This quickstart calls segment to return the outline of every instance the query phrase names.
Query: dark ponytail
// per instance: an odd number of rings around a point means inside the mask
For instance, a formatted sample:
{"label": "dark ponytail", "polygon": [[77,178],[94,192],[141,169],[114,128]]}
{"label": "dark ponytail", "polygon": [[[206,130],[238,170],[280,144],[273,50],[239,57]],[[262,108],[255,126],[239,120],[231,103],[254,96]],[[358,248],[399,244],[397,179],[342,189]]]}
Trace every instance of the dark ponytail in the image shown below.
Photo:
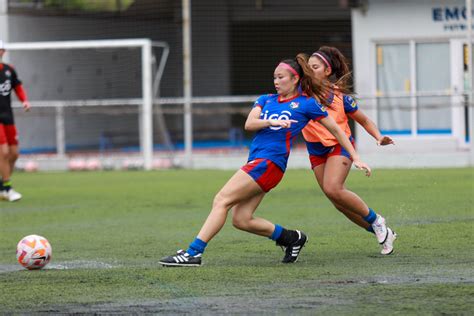
{"label": "dark ponytail", "polygon": [[303,53],[301,53],[296,56],[296,61],[298,64],[302,74],[300,77],[300,83],[302,91],[309,96],[315,97],[323,106],[328,106],[327,98],[329,89],[329,83],[325,80],[322,81],[314,78],[313,72],[308,63],[309,56]]}
{"label": "dark ponytail", "polygon": [[[329,77],[330,81],[334,84],[341,93],[349,95],[353,94],[352,89],[351,82],[351,78],[352,74],[349,68],[348,62],[344,55],[335,47],[326,46],[322,46],[313,55],[321,59],[318,55],[318,53],[324,57],[330,65],[332,70],[331,76]],[[324,61],[323,59],[324,64],[326,64]]]}

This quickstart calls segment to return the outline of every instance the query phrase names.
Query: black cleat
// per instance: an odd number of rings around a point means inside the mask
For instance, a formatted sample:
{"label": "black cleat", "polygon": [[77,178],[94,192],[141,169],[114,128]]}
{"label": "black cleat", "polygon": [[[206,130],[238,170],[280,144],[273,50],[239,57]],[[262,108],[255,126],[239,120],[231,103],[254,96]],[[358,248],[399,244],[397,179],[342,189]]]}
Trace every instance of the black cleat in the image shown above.
{"label": "black cleat", "polygon": [[197,256],[192,256],[188,253],[183,250],[178,250],[176,254],[176,255],[165,257],[161,259],[160,259],[159,263],[164,266],[178,266],[193,267],[197,267],[201,266],[201,254],[195,255]]}
{"label": "black cleat", "polygon": [[306,243],[308,239],[306,235],[302,232],[298,230],[295,231],[298,233],[298,240],[297,240],[286,247],[285,251],[285,255],[282,261],[282,263],[293,263],[297,261],[300,253],[302,249]]}

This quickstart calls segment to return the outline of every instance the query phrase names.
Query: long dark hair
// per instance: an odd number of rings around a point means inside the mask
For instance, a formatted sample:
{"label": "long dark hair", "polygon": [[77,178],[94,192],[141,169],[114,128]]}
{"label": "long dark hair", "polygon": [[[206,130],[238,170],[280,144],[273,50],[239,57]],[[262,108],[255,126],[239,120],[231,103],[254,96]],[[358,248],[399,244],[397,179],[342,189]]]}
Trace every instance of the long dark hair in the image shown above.
{"label": "long dark hair", "polygon": [[[322,46],[312,55],[318,58],[327,66],[327,61],[331,67],[332,71],[329,79],[332,84],[338,88],[336,89],[344,94],[351,95],[353,94],[351,82],[352,80],[352,73],[349,68],[349,64],[347,60],[343,54],[336,47],[328,46]],[[320,57],[323,56],[325,60]]]}
{"label": "long dark hair", "polygon": [[329,83],[325,80],[319,80],[313,77],[313,73],[308,63],[309,57],[307,54],[301,53],[296,56],[296,59],[286,59],[281,62],[288,64],[298,73],[300,78],[299,83],[301,87],[302,92],[307,95],[315,98],[323,105],[328,105],[327,98],[328,93],[329,89]]}

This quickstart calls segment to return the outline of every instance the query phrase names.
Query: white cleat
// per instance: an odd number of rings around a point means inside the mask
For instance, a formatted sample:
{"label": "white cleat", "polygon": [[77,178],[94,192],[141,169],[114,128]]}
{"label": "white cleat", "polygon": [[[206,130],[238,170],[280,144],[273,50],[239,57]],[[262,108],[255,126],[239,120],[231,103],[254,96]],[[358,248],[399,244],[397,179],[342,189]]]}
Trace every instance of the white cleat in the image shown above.
{"label": "white cleat", "polygon": [[14,190],[15,189],[11,189],[7,191],[5,190],[1,192],[2,198],[10,202],[14,202],[20,200],[22,197],[22,195]]}
{"label": "white cleat", "polygon": [[386,227],[385,219],[381,216],[377,214],[376,220],[372,223],[372,227],[379,243],[379,244],[383,244],[386,240],[388,235],[387,225]]}
{"label": "white cleat", "polygon": [[382,245],[383,249],[382,247],[381,254],[384,255],[389,255],[393,253],[393,244],[397,237],[397,234],[388,227],[387,228],[388,232],[386,240]]}

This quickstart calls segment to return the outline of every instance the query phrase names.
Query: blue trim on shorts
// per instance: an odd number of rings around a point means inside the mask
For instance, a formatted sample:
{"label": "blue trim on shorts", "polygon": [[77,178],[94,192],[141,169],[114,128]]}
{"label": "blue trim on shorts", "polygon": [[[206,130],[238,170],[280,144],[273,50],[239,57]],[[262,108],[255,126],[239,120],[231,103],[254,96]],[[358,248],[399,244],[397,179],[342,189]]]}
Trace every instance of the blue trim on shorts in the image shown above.
{"label": "blue trim on shorts", "polygon": [[[337,144],[333,146],[325,146],[320,142],[306,142],[307,152],[308,150],[309,155],[314,156],[325,156],[329,154],[334,150],[336,146],[340,146],[341,148],[341,156],[344,156],[350,159],[351,159],[351,155],[339,144]],[[350,135],[349,139],[351,143],[354,142],[354,138]]]}
{"label": "blue trim on shorts", "polygon": [[268,165],[265,158],[260,163],[256,165],[253,169],[248,172],[247,172],[256,182],[264,175],[268,168]]}

